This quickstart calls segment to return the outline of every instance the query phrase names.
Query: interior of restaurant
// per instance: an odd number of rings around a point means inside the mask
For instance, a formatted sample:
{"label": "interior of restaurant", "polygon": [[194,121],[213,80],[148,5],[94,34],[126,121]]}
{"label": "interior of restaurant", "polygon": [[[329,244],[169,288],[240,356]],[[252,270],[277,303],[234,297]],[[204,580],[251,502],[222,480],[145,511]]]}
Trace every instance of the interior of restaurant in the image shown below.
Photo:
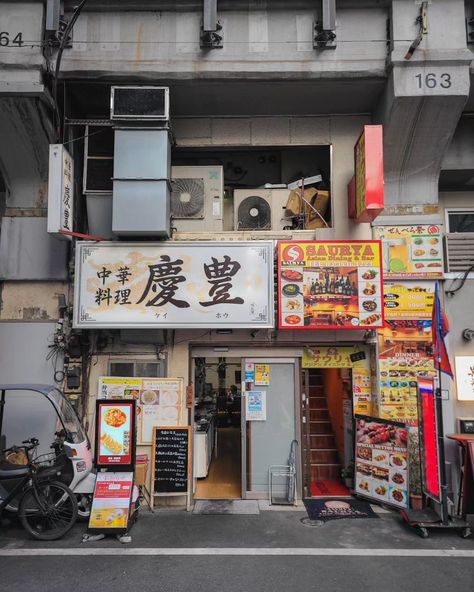
{"label": "interior of restaurant", "polygon": [[237,499],[241,497],[241,358],[195,358],[194,455],[195,499]]}

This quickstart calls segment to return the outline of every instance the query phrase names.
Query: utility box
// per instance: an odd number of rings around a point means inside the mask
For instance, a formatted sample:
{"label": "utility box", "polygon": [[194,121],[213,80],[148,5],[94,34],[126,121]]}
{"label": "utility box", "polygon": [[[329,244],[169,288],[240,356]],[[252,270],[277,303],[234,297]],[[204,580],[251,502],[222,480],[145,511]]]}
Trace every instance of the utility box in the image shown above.
{"label": "utility box", "polygon": [[115,130],[114,145],[114,170],[113,185],[112,230],[117,236],[146,236],[164,238],[170,238],[170,194],[171,148],[168,129],[139,128],[135,127],[126,129],[119,128]]}

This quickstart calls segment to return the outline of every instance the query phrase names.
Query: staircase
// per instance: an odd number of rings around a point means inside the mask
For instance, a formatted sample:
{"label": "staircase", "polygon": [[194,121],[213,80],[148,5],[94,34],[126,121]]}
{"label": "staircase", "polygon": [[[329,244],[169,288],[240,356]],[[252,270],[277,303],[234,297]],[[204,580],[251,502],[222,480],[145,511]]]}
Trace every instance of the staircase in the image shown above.
{"label": "staircase", "polygon": [[341,468],[334,434],[329,414],[325,392],[323,384],[321,372],[317,369],[311,369],[309,372],[309,383],[308,387],[309,405],[309,426],[311,481],[326,480],[339,481],[341,477]]}

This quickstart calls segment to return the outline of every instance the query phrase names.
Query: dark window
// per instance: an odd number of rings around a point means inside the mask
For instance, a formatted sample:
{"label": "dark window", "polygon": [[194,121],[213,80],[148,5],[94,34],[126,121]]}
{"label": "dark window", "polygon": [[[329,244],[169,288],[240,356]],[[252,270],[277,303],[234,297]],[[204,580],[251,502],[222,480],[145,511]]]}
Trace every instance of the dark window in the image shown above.
{"label": "dark window", "polygon": [[448,217],[449,233],[474,233],[474,210],[467,210],[463,211],[448,211]]}

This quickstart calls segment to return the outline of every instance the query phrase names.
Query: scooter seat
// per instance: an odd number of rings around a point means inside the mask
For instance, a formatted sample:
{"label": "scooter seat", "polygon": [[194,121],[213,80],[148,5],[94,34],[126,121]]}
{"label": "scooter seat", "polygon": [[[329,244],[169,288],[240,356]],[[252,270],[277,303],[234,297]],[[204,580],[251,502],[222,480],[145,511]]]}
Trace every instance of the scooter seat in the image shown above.
{"label": "scooter seat", "polygon": [[21,465],[17,465],[9,462],[5,460],[0,460],[0,479],[5,478],[18,478],[28,474],[30,470],[28,466]]}

